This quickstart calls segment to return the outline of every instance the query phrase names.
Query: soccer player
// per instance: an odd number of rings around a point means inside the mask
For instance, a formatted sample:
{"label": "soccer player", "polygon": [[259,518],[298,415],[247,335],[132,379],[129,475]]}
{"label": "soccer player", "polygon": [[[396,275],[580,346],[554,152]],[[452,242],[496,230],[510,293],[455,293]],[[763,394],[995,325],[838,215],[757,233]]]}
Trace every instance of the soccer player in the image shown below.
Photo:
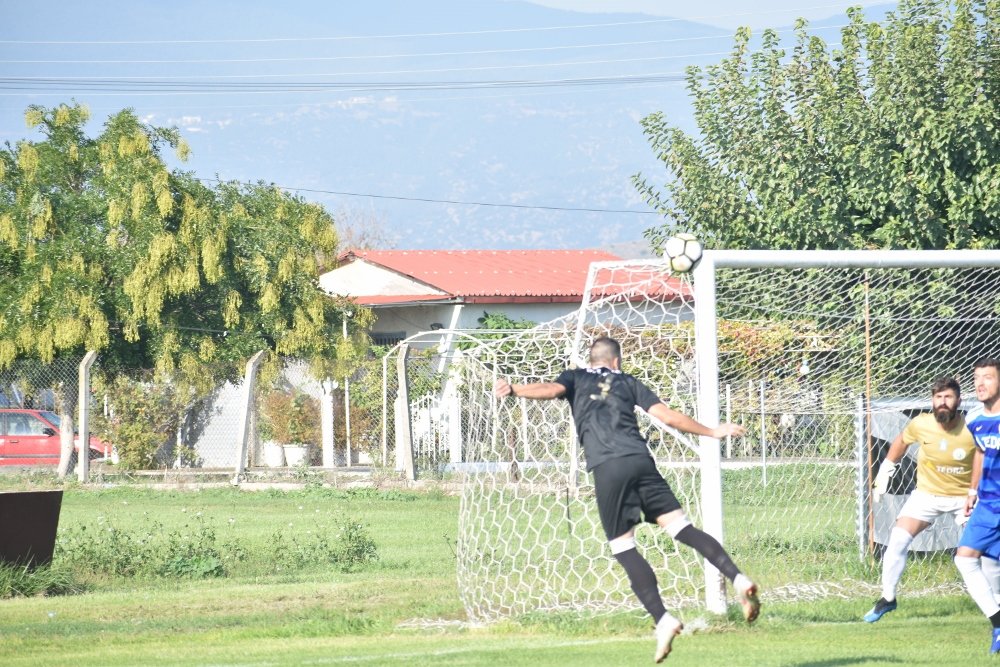
{"label": "soccer player", "polygon": [[940,377],[931,386],[931,412],[918,415],[908,422],[903,431],[894,439],[875,477],[872,499],[877,503],[887,491],[888,485],[909,445],[918,444],[916,487],[900,511],[887,543],[882,560],[882,594],[871,610],[863,617],[866,622],[873,623],[897,608],[896,589],[906,564],[909,546],[916,536],[927,528],[941,515],[951,515],[960,526],[966,519],[966,502],[970,493],[974,493],[978,474],[973,468],[976,446],[958,408],[961,401],[959,384],[954,378]]}
{"label": "soccer player", "polygon": [[991,654],[1000,653],[1000,608],[994,594],[996,560],[1000,557],[1000,451],[1000,360],[993,358],[982,358],[974,364],[974,381],[977,398],[983,403],[983,413],[969,422],[969,427],[977,446],[974,467],[981,471],[977,494],[970,493],[966,506],[967,514],[971,509],[971,515],[960,539],[954,560],[970,595],[992,624]]}
{"label": "soccer player", "polygon": [[653,569],[636,548],[633,529],[641,521],[658,524],[675,540],[695,549],[734,584],[747,622],[752,622],[759,616],[759,587],[741,572],[718,541],[690,523],[673,492],[657,469],[646,440],[640,430],[635,412],[637,406],[662,422],[683,432],[717,438],[744,435],[743,426],[726,423],[710,428],[668,407],[638,379],[621,371],[621,347],[613,338],[601,337],[594,341],[589,352],[590,368],[564,370],[553,382],[513,384],[501,379],[496,383],[495,392],[498,397],[511,396],[542,400],[564,398],[569,402],[579,439],[584,449],[588,470],[593,473],[598,510],[613,555],[625,570],[634,593],[656,623],[654,662],[661,662],[670,652],[673,639],[683,628],[682,623],[666,611]]}

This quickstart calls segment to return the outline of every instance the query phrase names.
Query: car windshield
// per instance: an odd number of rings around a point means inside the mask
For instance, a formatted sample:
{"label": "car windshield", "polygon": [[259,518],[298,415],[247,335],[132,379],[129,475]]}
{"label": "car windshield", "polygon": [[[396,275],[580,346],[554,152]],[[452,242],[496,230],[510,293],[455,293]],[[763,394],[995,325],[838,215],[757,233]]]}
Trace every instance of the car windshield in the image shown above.
{"label": "car windshield", "polygon": [[48,421],[58,428],[60,427],[60,419],[59,415],[53,412],[49,411],[40,411],[41,416]]}

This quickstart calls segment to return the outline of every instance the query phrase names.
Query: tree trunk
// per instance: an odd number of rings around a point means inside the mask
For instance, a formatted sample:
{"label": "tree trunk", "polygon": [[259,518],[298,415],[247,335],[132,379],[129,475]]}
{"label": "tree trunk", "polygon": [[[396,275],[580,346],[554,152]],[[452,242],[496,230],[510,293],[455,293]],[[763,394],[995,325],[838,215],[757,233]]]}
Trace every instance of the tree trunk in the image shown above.
{"label": "tree trunk", "polygon": [[[73,415],[76,406],[78,390],[75,383],[62,383],[57,392],[56,401],[60,419],[60,459],[57,471],[58,478],[62,479],[72,472],[77,460],[74,450],[74,422]],[[89,455],[88,447],[81,447],[82,455]]]}

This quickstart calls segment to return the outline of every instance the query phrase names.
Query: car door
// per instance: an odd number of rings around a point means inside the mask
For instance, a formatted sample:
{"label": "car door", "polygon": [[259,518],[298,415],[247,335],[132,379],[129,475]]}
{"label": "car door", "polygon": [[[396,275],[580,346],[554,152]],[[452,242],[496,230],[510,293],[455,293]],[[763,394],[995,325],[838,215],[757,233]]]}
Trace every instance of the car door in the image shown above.
{"label": "car door", "polygon": [[3,465],[7,463],[7,444],[6,413],[0,413],[0,465]]}
{"label": "car door", "polygon": [[45,464],[58,463],[59,451],[59,437],[51,426],[30,412],[7,412],[4,435],[5,441],[4,459],[6,464]]}

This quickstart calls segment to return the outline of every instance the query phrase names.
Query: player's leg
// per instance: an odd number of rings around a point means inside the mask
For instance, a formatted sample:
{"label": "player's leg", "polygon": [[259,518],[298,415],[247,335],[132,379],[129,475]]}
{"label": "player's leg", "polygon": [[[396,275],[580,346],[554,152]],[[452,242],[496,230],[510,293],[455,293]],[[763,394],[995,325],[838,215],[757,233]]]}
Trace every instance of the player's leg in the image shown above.
{"label": "player's leg", "polygon": [[683,630],[683,623],[666,611],[658,587],[658,583],[654,572],[649,564],[636,548],[634,537],[631,532],[609,541],[612,552],[627,574],[633,592],[656,622],[655,630],[656,646],[654,653],[654,661],[659,663],[671,652],[673,639]]}
{"label": "player's leg", "polygon": [[634,538],[634,526],[641,521],[641,511],[633,480],[634,459],[647,457],[629,457],[619,458],[596,466],[593,471],[597,503],[601,521],[613,555],[625,571],[634,594],[656,623],[655,629],[656,645],[654,660],[659,663],[670,653],[673,639],[684,629],[682,623],[666,611],[659,590],[655,573],[649,563],[637,550]]}
{"label": "player's leg", "polygon": [[882,558],[881,596],[875,603],[871,610],[864,615],[864,620],[869,623],[876,622],[884,615],[897,608],[896,596],[898,584],[906,565],[909,547],[915,537],[932,523],[943,510],[953,511],[955,502],[961,503],[958,509],[964,508],[964,497],[948,501],[948,507],[942,506],[938,498],[916,489],[906,501],[889,536]]}
{"label": "player's leg", "polygon": [[[980,566],[990,585],[995,600],[1000,606],[1000,546],[997,553],[982,553],[980,559]],[[957,524],[964,527],[970,518],[964,515],[964,503],[962,508],[954,512],[954,519]]]}
{"label": "player's leg", "polygon": [[954,560],[970,595],[979,608],[990,620],[992,627],[991,653],[1000,653],[1000,606],[994,598],[992,587],[982,569],[981,556],[985,552],[996,555],[1000,540],[998,529],[1000,525],[1000,518],[981,506],[976,506],[961,536]]}
{"label": "player's leg", "polygon": [[637,478],[636,486],[642,505],[642,509],[647,521],[652,519],[676,541],[693,548],[730,580],[737,591],[747,622],[753,622],[759,614],[759,586],[743,575],[717,539],[692,525],[687,519],[680,504],[669,485],[655,467],[655,463],[649,458],[649,467]]}
{"label": "player's leg", "polygon": [[983,572],[991,586],[993,594],[995,600],[1000,604],[1000,560],[992,558],[985,554],[981,555],[981,567]]}
{"label": "player's leg", "polygon": [[742,574],[722,545],[714,537],[691,524],[682,510],[677,510],[657,516],[657,523],[668,532],[674,540],[694,549],[733,583],[734,587],[739,595],[740,601],[746,621],[751,624],[758,617],[760,608],[759,587],[751,579]]}

